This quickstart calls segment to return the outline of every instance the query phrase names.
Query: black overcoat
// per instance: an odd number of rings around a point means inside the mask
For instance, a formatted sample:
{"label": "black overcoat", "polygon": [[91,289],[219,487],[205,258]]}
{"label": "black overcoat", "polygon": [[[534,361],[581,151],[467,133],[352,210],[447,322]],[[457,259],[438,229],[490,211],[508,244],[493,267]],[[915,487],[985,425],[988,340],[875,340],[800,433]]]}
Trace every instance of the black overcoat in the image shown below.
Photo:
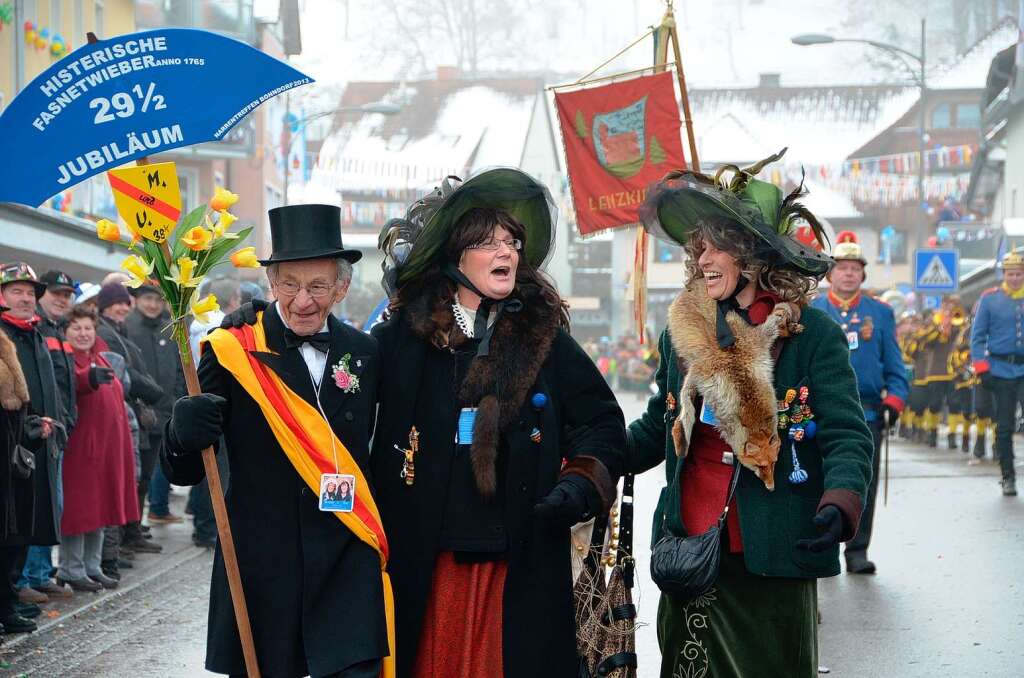
{"label": "black overcoat", "polygon": [[165,313],[155,318],[148,318],[135,308],[125,321],[126,335],[138,348],[148,372],[162,390],[163,396],[154,406],[159,417],[160,427],[157,432],[162,433],[163,425],[169,417],[175,400],[185,394],[185,384],[177,345],[171,336],[169,315]]}
{"label": "black overcoat", "polygon": [[15,445],[24,444],[24,422],[28,412],[28,402],[29,396],[15,346],[4,331],[0,331],[0,398],[3,402],[0,406],[0,459],[0,546],[15,547],[28,545],[32,533],[35,510],[35,496],[34,477],[23,479],[17,477],[13,469],[12,456]]}
{"label": "black overcoat", "polygon": [[40,318],[37,329],[43,337],[49,350],[54,371],[56,385],[62,408],[62,415],[61,420],[66,429],[66,437],[70,438],[77,419],[76,388],[74,376],[75,369],[72,349],[65,336],[61,322],[50,320],[41,307],[37,307],[37,314]]}
{"label": "black overcoat", "polygon": [[[538,299],[526,294],[524,310],[500,316],[490,348],[492,368],[502,386],[497,389],[501,408],[501,438],[505,461],[498,465],[497,482],[503,495],[508,571],[504,589],[503,648],[505,678],[565,678],[577,674],[569,528],[557,528],[534,516],[534,505],[558,483],[564,457],[587,457],[602,467],[610,487],[602,487],[607,503],[614,499],[614,481],[621,468],[625,445],[624,418],[610,390],[590,359]],[[371,461],[377,500],[391,548],[390,570],[396,598],[398,678],[412,676],[449,494],[456,492],[452,473],[453,445],[438,444],[431,450],[429,440],[448,440],[455,422],[439,420],[415,421],[416,399],[445,391],[420,381],[427,353],[439,351],[427,339],[445,310],[426,308],[425,302],[401,309],[371,332],[380,342],[382,363],[388,366],[382,373],[381,402]],[[421,448],[415,460],[415,483],[409,487],[401,477],[403,457],[393,446],[409,447],[408,434],[414,424],[420,432]],[[547,394],[549,404],[538,410],[530,403],[534,393]],[[466,379],[480,379],[480,358],[476,358]],[[535,427],[541,430],[540,443],[529,437]]]}
{"label": "black overcoat", "polygon": [[[226,398],[224,432],[231,475],[226,501],[261,672],[265,675],[284,677],[333,674],[351,665],[388,655],[388,649],[379,555],[356,537],[332,513],[318,511],[318,493],[310,490],[289,461],[254,400],[218,361],[213,351],[206,347],[198,368],[202,391]],[[376,340],[330,317],[331,347],[319,400],[334,432],[366,474],[368,467],[368,449],[375,408],[379,360]],[[217,673],[244,674],[245,668],[219,543],[212,574],[206,668]],[[274,305],[263,314],[263,324],[270,353],[255,353],[256,357],[282,378],[286,385],[316,408],[315,390],[299,348],[285,348],[283,323]],[[172,484],[196,484],[205,475],[199,454],[175,455],[177,444],[168,426],[161,452],[162,464]],[[346,394],[334,384],[330,370],[346,353],[351,354],[349,369],[360,377],[360,390]]]}
{"label": "black overcoat", "polygon": [[[0,321],[0,326],[14,344],[30,397],[27,413],[31,415],[45,416],[61,423],[64,411],[59,397],[50,354],[43,337],[36,328],[28,330],[16,327],[4,321]],[[27,544],[47,546],[59,544],[59,513],[57,509],[58,461],[60,450],[67,439],[62,432],[56,429],[50,439],[31,442],[23,439],[22,444],[34,453],[36,467],[31,477],[34,493],[34,507],[31,533],[27,538]]]}

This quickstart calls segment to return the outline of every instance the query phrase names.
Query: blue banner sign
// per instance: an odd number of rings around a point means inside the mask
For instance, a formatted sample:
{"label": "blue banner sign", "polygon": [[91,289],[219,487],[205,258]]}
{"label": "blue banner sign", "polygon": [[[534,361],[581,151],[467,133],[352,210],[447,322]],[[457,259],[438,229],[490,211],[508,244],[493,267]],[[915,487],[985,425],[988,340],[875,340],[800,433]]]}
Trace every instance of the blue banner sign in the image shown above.
{"label": "blue banner sign", "polygon": [[285,63],[235,39],[212,32],[193,29],[160,29],[115,37],[80,47],[34,79],[0,115],[0,134],[4,147],[4,162],[0,167],[0,200],[34,206],[89,177],[140,158],[178,147],[223,139],[227,132],[266,99],[313,80]]}

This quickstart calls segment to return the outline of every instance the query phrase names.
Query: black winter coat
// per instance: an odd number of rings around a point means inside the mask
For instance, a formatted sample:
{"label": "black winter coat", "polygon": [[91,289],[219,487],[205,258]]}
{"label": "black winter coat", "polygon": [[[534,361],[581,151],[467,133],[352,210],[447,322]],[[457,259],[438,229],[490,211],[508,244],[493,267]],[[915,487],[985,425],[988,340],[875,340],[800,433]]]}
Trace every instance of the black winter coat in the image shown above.
{"label": "black winter coat", "polygon": [[[62,407],[58,395],[51,358],[44,339],[37,329],[25,330],[14,326],[5,321],[0,321],[0,325],[14,344],[30,397],[27,414],[45,416],[61,422]],[[31,442],[23,439],[22,444],[34,453],[36,468],[31,477],[34,493],[34,515],[30,534],[25,543],[36,545],[54,545],[59,543],[59,514],[57,510],[58,458],[62,447],[66,440],[61,432],[56,431],[49,439]]]}
{"label": "black winter coat", "polygon": [[[333,514],[318,510],[318,493],[309,489],[285,455],[256,403],[225,368],[220,365],[212,349],[205,348],[198,370],[202,391],[225,397],[224,432],[231,475],[226,501],[261,673],[277,677],[333,674],[353,664],[385,656],[388,650],[379,555],[356,537]],[[333,430],[366,474],[368,467],[369,443],[375,409],[379,361],[376,341],[367,335],[329,318],[331,343],[320,399]],[[221,551],[218,543],[212,576],[206,668],[217,673],[242,674],[246,673]],[[316,406],[313,384],[298,348],[285,348],[283,324],[274,305],[265,312],[262,320],[271,353],[253,354],[307,402]],[[162,465],[171,483],[193,485],[204,477],[200,452],[180,450],[168,424],[161,453]],[[331,368],[346,352],[351,354],[349,369],[360,377],[360,391],[345,394],[331,379]]]}
{"label": "black winter coat", "polygon": [[177,345],[172,338],[169,326],[170,318],[166,313],[155,319],[148,318],[136,309],[126,318],[125,327],[127,336],[139,349],[146,369],[162,390],[163,398],[154,405],[160,418],[159,432],[170,416],[173,404],[179,398],[187,393]]}
{"label": "black winter coat", "polygon": [[[165,393],[150,373],[139,347],[127,336],[123,327],[106,318],[101,316],[96,332],[106,343],[110,350],[124,358],[130,382],[130,390],[125,394],[126,402],[134,408],[137,417],[139,413],[138,400],[148,406],[156,408],[165,398]],[[150,449],[150,436],[158,434],[161,430],[159,425],[152,428],[140,428],[140,449],[146,450]],[[141,427],[142,421],[140,416],[139,421]]]}
{"label": "black winter coat", "polygon": [[77,419],[76,390],[74,375],[74,360],[72,350],[66,339],[61,323],[49,319],[41,307],[37,307],[37,313],[41,319],[37,326],[38,331],[43,336],[50,354],[53,365],[56,385],[62,408],[62,415],[61,420],[66,429],[66,437],[70,437]]}
{"label": "black winter coat", "polygon": [[[481,504],[477,477],[496,476],[495,500],[500,507],[493,527],[489,517],[475,523],[501,535],[504,552],[490,555],[508,561],[503,610],[504,678],[568,678],[577,672],[569,529],[555,527],[534,517],[534,505],[549,493],[564,472],[576,471],[597,482],[606,509],[613,500],[626,446],[622,411],[593,363],[536,296],[517,291],[526,305],[519,313],[500,315],[490,347],[490,358],[474,358],[464,382],[455,388],[421,376],[429,360],[431,374],[450,351],[435,348],[428,340],[440,323],[453,324],[450,306],[429,307],[433,289],[371,331],[380,343],[382,364],[381,401],[371,460],[376,496],[391,549],[390,570],[396,598],[398,678],[412,677],[437,554],[445,550],[446,516],[479,512]],[[475,404],[480,394],[497,394],[497,405],[479,402],[473,442],[497,438],[498,458],[477,457],[483,448],[470,450],[473,469],[467,472],[452,443],[460,402],[466,396]],[[420,434],[413,486],[407,486],[401,474],[404,456],[393,447],[408,448],[410,428],[415,424]],[[539,410],[530,404],[533,394],[545,393],[549,402]],[[534,428],[540,429],[540,443],[530,439]],[[421,416],[444,409],[449,416]],[[570,460],[563,472],[563,457]]]}
{"label": "black winter coat", "polygon": [[24,421],[27,414],[29,396],[15,346],[6,333],[0,330],[0,452],[3,456],[0,460],[0,546],[23,546],[29,543],[33,528],[35,505],[35,493],[34,478],[20,479],[13,472],[12,455],[15,445],[24,444]]}

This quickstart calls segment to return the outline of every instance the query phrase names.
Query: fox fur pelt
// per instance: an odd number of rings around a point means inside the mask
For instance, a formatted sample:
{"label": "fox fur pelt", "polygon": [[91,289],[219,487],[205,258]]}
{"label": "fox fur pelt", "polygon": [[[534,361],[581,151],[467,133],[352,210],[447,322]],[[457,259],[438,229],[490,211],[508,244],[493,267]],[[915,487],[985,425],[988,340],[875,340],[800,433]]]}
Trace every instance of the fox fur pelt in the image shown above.
{"label": "fox fur pelt", "polygon": [[774,489],[774,469],[780,447],[777,425],[777,405],[774,389],[772,348],[778,338],[799,331],[799,306],[789,303],[778,303],[763,325],[751,326],[734,311],[728,312],[726,319],[736,339],[734,346],[719,348],[716,336],[716,302],[707,295],[705,281],[699,279],[690,283],[671,305],[668,314],[668,327],[673,346],[683,365],[685,376],[679,395],[680,410],[671,430],[677,455],[685,457],[696,416],[696,399],[699,394],[711,406],[718,421],[717,428],[740,462],[756,474],[770,491]]}

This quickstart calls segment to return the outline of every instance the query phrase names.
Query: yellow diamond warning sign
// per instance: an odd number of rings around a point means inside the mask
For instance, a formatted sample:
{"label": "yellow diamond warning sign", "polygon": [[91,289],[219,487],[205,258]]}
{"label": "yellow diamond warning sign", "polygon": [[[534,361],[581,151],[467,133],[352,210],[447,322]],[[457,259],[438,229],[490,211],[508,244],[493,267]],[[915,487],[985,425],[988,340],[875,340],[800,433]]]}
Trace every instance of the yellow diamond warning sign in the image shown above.
{"label": "yellow diamond warning sign", "polygon": [[181,199],[175,163],[167,162],[113,170],[107,172],[118,212],[133,232],[158,243],[164,242],[177,224],[181,211]]}

